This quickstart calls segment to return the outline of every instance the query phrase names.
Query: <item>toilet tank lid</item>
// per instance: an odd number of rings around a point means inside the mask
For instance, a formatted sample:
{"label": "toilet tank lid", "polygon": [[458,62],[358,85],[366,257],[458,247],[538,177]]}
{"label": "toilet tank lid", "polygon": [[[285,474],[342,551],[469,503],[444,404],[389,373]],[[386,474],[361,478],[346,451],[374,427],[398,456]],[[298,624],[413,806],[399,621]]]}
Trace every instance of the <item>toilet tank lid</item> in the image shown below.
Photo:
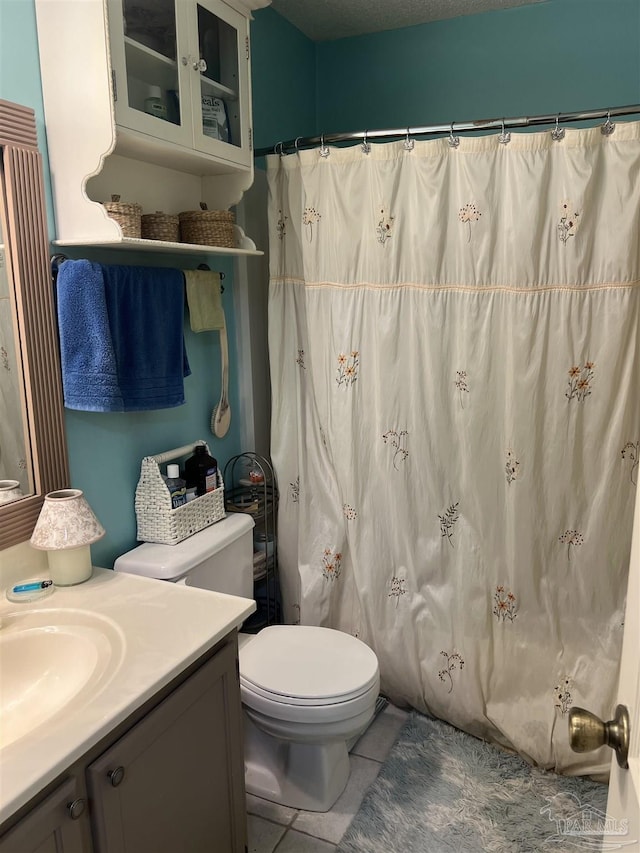
{"label": "toilet tank lid", "polygon": [[250,533],[254,527],[254,520],[250,515],[241,513],[229,513],[225,518],[175,545],[145,543],[123,554],[115,560],[113,569],[117,571],[164,580],[177,580],[209,557],[214,555],[244,535]]}

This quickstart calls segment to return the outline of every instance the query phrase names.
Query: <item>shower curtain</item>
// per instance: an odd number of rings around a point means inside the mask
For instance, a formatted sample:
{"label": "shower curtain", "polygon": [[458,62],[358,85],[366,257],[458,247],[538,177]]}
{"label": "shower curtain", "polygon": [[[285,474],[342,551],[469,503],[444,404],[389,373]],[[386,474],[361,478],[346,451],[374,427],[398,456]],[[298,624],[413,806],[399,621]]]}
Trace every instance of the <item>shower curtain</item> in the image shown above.
{"label": "shower curtain", "polygon": [[615,702],[640,441],[640,123],[618,123],[610,136],[596,128],[566,131],[561,140],[546,132],[406,142],[304,151],[268,158],[270,255],[269,340],[273,400],[272,455],[280,490],[278,552],[286,621],[334,627],[362,638],[378,655],[383,693],[396,702],[442,718],[472,734],[510,748],[537,765],[571,774],[607,772],[611,754],[606,748],[580,756],[569,749],[566,717],[575,704],[610,719]]}

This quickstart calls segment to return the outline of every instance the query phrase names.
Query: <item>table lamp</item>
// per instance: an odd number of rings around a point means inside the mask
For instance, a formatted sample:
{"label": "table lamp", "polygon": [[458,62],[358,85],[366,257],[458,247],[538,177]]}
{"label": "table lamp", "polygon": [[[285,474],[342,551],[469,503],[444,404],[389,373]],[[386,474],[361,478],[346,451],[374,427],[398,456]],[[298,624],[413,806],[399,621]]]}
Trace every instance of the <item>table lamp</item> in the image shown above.
{"label": "table lamp", "polygon": [[81,583],[91,578],[92,568],[90,545],[105,536],[105,531],[91,509],[81,490],[75,489],[64,489],[51,492],[46,495],[30,541],[34,548],[47,551],[48,561],[51,579],[56,586],[68,586]]}

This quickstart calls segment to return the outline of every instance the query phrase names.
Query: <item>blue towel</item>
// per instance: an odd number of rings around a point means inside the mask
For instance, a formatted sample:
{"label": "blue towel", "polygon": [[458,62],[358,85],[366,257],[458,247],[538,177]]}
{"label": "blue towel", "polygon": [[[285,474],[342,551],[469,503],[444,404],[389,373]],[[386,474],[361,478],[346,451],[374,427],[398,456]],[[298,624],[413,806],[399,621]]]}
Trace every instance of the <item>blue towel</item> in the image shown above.
{"label": "blue towel", "polygon": [[104,265],[84,260],[67,260],[60,265],[57,277],[57,303],[65,406],[72,409],[108,412],[150,410],[173,407],[184,404],[184,377],[190,374],[183,337],[184,291],[182,271],[175,269]]}

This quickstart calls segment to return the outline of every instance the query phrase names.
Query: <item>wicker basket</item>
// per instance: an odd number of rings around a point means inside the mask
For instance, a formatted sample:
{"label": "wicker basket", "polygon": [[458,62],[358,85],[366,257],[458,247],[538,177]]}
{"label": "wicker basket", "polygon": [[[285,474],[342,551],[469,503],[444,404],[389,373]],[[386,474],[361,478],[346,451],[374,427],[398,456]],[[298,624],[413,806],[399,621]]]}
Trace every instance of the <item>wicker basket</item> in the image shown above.
{"label": "wicker basket", "polygon": [[142,238],[147,239],[158,240],[170,242],[180,242],[180,229],[178,216],[171,215],[158,211],[153,214],[144,214],[141,218],[141,234]]}
{"label": "wicker basket", "polygon": [[201,205],[202,209],[198,211],[188,211],[179,213],[180,231],[181,241],[186,243],[215,246],[231,248],[235,248],[234,215],[231,211],[208,211],[205,206]]}
{"label": "wicker basket", "polygon": [[145,457],[141,464],[141,474],[136,488],[135,499],[135,507],[137,523],[137,539],[141,541],[174,545],[225,517],[224,500],[224,484],[219,470],[217,476],[218,488],[199,497],[177,508],[172,508],[169,492],[160,471],[159,464],[188,455],[194,451],[195,444],[178,448],[156,456]]}
{"label": "wicker basket", "polygon": [[112,195],[110,202],[105,202],[104,205],[109,217],[115,220],[120,226],[124,237],[141,238],[141,224],[142,206],[137,203],[130,203],[120,202],[120,195]]}

